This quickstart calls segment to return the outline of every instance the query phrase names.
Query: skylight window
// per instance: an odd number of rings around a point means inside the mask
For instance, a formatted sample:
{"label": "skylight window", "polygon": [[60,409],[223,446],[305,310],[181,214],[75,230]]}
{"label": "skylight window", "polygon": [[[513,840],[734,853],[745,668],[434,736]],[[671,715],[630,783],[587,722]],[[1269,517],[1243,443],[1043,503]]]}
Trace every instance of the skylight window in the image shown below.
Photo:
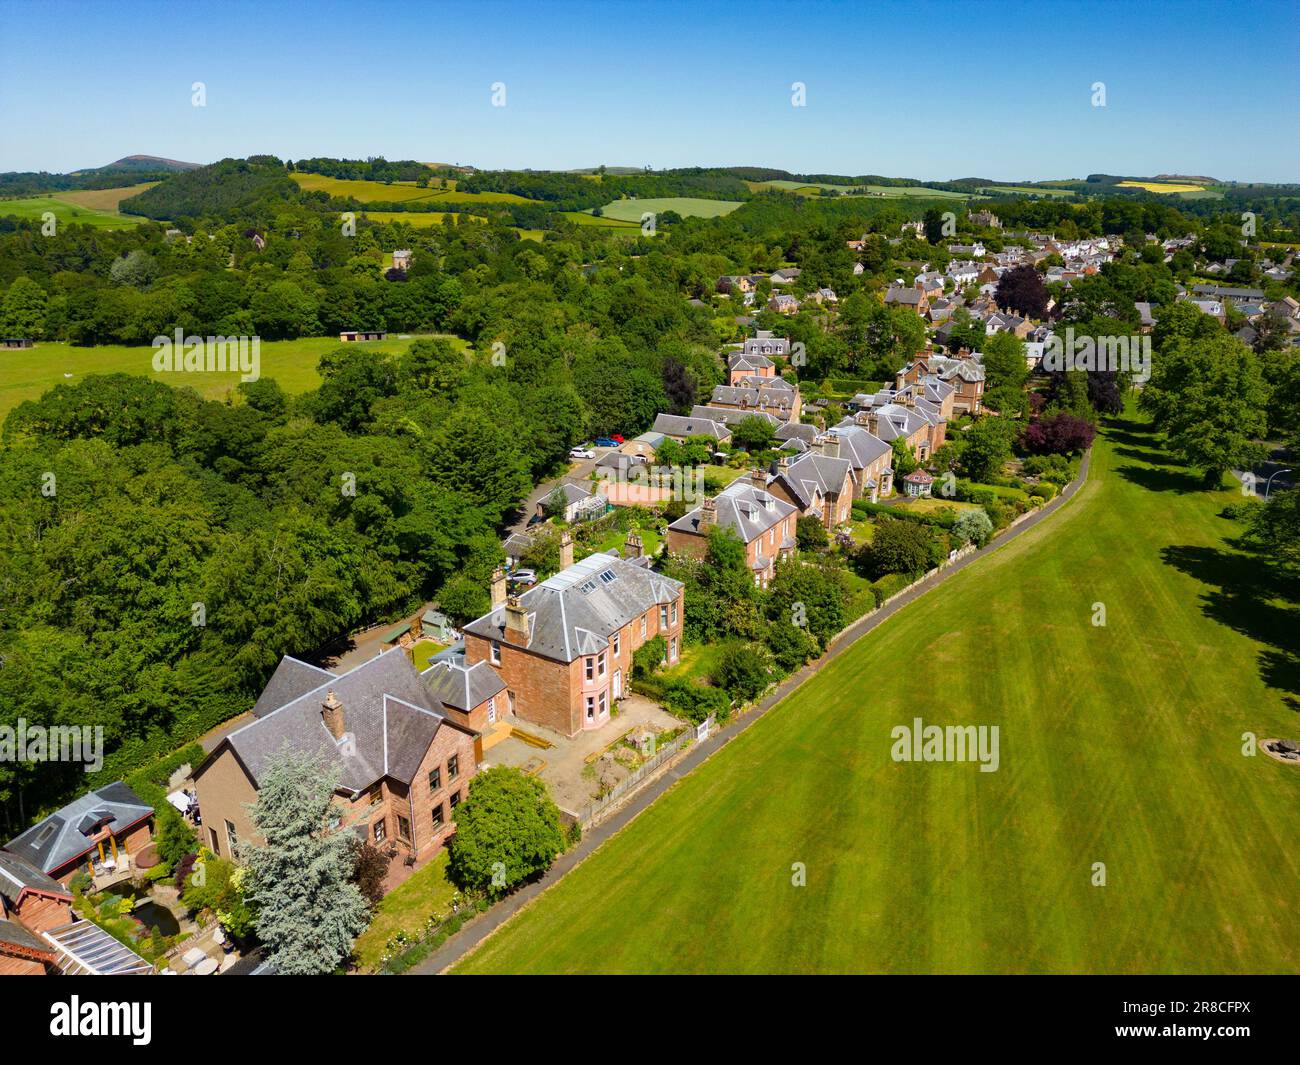
{"label": "skylight window", "polygon": [[610,584],[618,579],[617,574],[611,569],[603,572],[599,575],[599,579],[605,584]]}

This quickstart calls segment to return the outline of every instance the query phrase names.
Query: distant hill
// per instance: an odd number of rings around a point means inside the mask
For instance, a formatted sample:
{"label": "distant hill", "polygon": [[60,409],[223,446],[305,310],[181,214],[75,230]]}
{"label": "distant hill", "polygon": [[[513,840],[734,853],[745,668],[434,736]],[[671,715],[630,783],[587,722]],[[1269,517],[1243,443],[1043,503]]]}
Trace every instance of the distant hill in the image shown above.
{"label": "distant hill", "polygon": [[122,200],[118,208],[122,213],[176,221],[183,218],[227,217],[258,208],[273,200],[296,201],[300,196],[298,187],[288,175],[282,162],[272,156],[254,156],[242,160],[226,159],[214,164],[175,172],[157,185],[135,196]]}
{"label": "distant hill", "polygon": [[1189,183],[1205,185],[1216,185],[1221,184],[1217,178],[1206,176],[1171,174],[1156,174],[1152,181],[1175,183]]}
{"label": "distant hill", "polygon": [[140,171],[154,173],[161,171],[181,171],[199,169],[203,164],[182,161],[145,154],[136,154],[123,157],[104,166],[89,169],[95,171]]}

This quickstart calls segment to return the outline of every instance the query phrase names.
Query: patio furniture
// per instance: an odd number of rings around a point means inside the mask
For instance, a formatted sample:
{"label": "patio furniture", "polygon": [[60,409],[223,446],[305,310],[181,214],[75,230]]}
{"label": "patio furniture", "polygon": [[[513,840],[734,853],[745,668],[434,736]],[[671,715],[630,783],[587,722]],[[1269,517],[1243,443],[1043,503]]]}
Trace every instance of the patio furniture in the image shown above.
{"label": "patio furniture", "polygon": [[187,970],[193,970],[205,960],[207,956],[203,950],[197,947],[193,947],[182,955],[180,960]]}
{"label": "patio furniture", "polygon": [[211,975],[217,972],[219,966],[216,960],[206,956],[203,961],[196,966],[193,971],[195,975]]}

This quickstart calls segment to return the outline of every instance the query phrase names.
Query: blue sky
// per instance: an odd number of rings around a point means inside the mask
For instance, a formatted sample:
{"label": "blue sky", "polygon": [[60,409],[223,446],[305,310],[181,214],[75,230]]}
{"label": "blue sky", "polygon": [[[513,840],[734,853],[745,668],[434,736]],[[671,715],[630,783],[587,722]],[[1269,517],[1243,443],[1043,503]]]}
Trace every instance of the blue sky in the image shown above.
{"label": "blue sky", "polygon": [[[1242,4],[1117,2],[933,3],[704,2],[459,2],[360,3],[218,0],[161,4],[136,0],[88,3],[0,0],[0,38],[8,44],[0,71],[0,170],[71,170],[139,152],[198,162],[265,152],[282,157],[371,155],[497,167],[768,165],[793,171],[945,178],[1056,179],[1102,172],[1144,176],[1177,172],[1241,180],[1300,181],[1300,21],[1294,0]],[[207,106],[191,106],[191,85],[205,82]],[[806,84],[806,107],[791,106],[793,82]],[[1105,83],[1106,107],[1092,107],[1093,82]],[[505,83],[506,107],[492,107],[491,86]]]}

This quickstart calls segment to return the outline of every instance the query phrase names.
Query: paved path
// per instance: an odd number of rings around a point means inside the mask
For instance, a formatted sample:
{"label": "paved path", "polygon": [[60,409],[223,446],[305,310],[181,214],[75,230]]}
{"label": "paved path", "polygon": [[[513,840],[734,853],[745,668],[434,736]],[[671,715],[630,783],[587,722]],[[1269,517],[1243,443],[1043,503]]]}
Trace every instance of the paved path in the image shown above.
{"label": "paved path", "polygon": [[617,449],[606,447],[593,447],[595,458],[580,460],[570,460],[573,464],[566,472],[542,482],[535,487],[513,515],[513,519],[504,532],[505,537],[517,533],[525,533],[529,531],[529,521],[537,512],[537,507],[561,482],[568,481],[584,484],[595,469],[597,461]]}
{"label": "paved path", "polygon": [[680,760],[632,796],[626,804],[586,833],[579,845],[559,858],[542,878],[512,894],[467,925],[409,973],[426,975],[443,972],[556,882],[654,802],[676,782],[738,736],[825,665],[893,615],[959,571],[1031,529],[1073,498],[1088,478],[1091,451],[1082,460],[1079,476],[1048,504],[996,538],[986,549],[967,555],[929,579],[918,582],[884,606],[848,626],[832,642],[825,654],[782,682],[750,712],[706,740],[690,746]]}

